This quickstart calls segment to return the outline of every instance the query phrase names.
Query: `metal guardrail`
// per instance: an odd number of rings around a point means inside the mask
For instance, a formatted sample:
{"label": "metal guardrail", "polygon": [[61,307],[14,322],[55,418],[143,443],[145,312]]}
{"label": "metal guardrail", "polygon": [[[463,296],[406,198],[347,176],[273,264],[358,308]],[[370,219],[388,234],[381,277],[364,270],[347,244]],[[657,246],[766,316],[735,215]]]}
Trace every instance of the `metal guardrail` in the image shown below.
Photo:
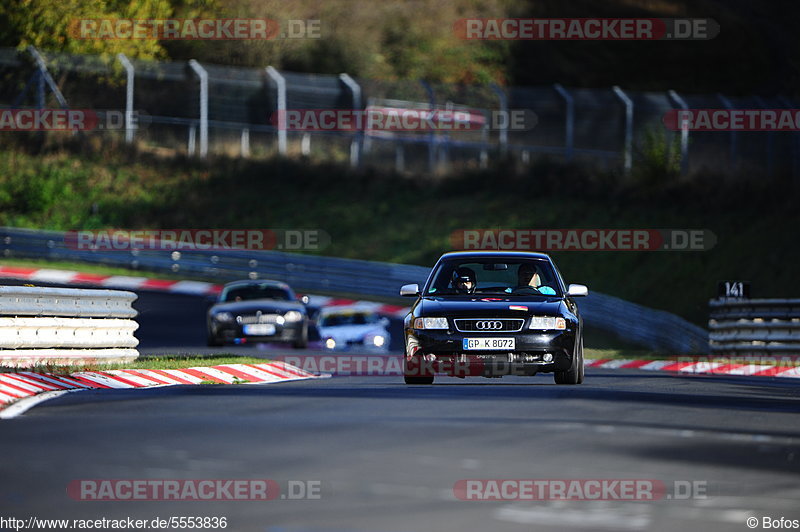
{"label": "metal guardrail", "polygon": [[683,354],[705,353],[708,349],[708,332],[699,326],[695,325],[676,315],[665,311],[657,310],[608,295],[590,291],[589,297],[578,299],[578,304],[587,325],[612,333],[621,338],[656,351]]}
{"label": "metal guardrail", "polygon": [[723,298],[710,300],[709,339],[709,349],[713,354],[730,355],[762,355],[767,354],[800,355],[800,299],[738,299]]}
{"label": "metal guardrail", "polygon": [[137,298],[136,294],[129,292],[114,292],[107,290],[82,290],[51,288],[46,291],[34,290],[30,287],[8,286],[0,286],[0,315],[5,315],[12,310],[15,316],[51,316],[119,318],[134,318],[137,314],[130,304]]}
{"label": "metal guardrail", "polygon": [[[64,233],[0,227],[0,253],[5,257],[29,258],[83,262],[136,269],[159,273],[175,273],[213,279],[223,282],[245,278],[281,280],[304,292],[336,294],[397,301],[399,286],[412,283],[424,284],[431,269],[419,266],[268,251],[231,250],[219,251],[183,250],[179,251],[143,250],[117,251],[76,249],[65,244]],[[612,333],[628,341],[654,350],[675,353],[702,353],[708,350],[708,332],[668,312],[655,310],[604,294],[592,292],[588,297],[580,299],[579,305],[586,324]]]}
{"label": "metal guardrail", "polygon": [[132,319],[137,315],[131,304],[137,297],[133,292],[106,290],[51,288],[21,286],[0,286],[0,364],[16,366],[29,366],[39,364],[68,364],[92,362],[101,360],[105,362],[119,362],[132,360],[138,357],[138,341],[133,334],[139,325]]}

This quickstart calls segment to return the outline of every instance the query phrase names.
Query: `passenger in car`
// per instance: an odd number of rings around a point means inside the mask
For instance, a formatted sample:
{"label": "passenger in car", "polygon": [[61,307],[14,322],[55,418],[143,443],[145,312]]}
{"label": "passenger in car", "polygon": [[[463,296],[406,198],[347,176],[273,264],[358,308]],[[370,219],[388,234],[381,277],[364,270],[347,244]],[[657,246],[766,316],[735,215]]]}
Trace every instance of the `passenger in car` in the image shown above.
{"label": "passenger in car", "polygon": [[517,274],[518,280],[516,290],[528,288],[532,288],[545,295],[555,295],[556,292],[550,287],[542,284],[541,277],[535,265],[528,263],[524,263],[519,266]]}

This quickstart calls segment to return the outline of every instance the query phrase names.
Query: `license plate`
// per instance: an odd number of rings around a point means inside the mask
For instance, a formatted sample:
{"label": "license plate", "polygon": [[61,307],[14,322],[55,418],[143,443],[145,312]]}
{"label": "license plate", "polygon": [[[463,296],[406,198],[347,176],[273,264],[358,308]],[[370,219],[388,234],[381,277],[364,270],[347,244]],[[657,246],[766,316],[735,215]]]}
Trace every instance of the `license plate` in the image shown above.
{"label": "license plate", "polygon": [[515,338],[463,338],[463,350],[515,350]]}
{"label": "license plate", "polygon": [[252,324],[243,326],[243,331],[245,335],[262,336],[267,336],[275,334],[276,328],[274,324]]}

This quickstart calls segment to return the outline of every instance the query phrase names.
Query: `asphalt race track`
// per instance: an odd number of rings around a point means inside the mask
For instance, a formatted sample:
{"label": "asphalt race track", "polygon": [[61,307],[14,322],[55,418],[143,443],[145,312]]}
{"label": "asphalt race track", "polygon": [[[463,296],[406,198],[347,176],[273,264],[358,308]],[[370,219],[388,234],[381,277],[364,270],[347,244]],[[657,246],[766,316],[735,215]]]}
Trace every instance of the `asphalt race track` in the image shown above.
{"label": "asphalt race track", "polygon": [[[439,379],[434,386],[406,386],[396,377],[344,377],[268,385],[212,385],[134,390],[100,390],[71,393],[43,403],[17,418],[1,421],[0,508],[2,515],[61,519],[166,518],[174,516],[227,517],[228,530],[283,532],[338,532],[604,530],[747,530],[746,518],[800,519],[800,389],[792,379],[680,376],[652,372],[588,370],[585,385],[555,386],[550,375],[483,380]],[[318,499],[253,501],[76,501],[66,487],[80,479],[272,479],[288,494],[289,482],[319,482]],[[465,479],[650,479],[664,484],[667,494],[658,500],[464,501],[454,496],[454,484]],[[187,350],[203,344],[203,301],[185,296],[143,294],[138,303],[143,351],[171,346]],[[271,354],[281,349],[236,348],[236,352]]]}

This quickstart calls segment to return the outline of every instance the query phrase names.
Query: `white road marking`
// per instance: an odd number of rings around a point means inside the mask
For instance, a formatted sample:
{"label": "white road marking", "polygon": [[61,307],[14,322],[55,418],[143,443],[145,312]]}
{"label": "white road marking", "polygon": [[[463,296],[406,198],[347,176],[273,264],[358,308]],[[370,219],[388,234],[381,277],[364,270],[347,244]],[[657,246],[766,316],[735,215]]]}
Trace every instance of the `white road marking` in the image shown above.
{"label": "white road marking", "polygon": [[0,411],[0,419],[12,419],[24,413],[38,404],[71,392],[81,391],[83,389],[71,389],[69,390],[60,390],[45,392],[34,396],[21,399]]}

